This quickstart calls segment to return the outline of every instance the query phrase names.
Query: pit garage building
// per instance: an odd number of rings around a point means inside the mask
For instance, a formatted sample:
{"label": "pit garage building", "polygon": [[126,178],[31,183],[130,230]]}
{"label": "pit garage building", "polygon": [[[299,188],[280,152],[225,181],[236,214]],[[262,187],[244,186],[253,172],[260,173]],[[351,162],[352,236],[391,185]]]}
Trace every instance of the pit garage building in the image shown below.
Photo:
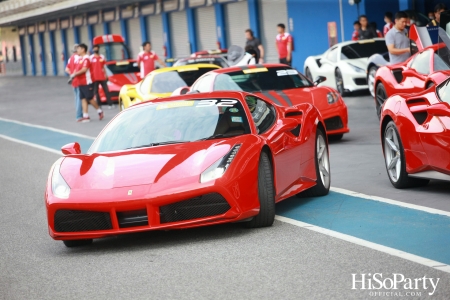
{"label": "pit garage building", "polygon": [[144,1],[134,0],[5,0],[0,2],[0,43],[2,72],[32,76],[64,76],[65,63],[70,54],[71,45],[84,42],[90,46],[93,36],[111,34],[122,34],[135,58],[141,50],[142,41],[151,41],[154,50],[161,57],[184,57],[195,51],[222,48],[226,48],[233,44],[245,46],[245,30],[250,27],[261,40],[266,51],[265,62],[276,62],[278,58],[275,44],[276,28],[277,23],[284,23],[294,39],[293,66],[301,71],[305,57],[322,53],[329,47],[330,39],[334,39],[338,42],[350,39],[353,31],[353,22],[358,18],[358,13],[367,15],[370,21],[377,22],[379,30],[384,25],[383,16],[386,11],[415,10],[424,12],[431,10],[435,3],[446,1],[424,0],[363,0],[357,6],[353,0],[163,0]]}

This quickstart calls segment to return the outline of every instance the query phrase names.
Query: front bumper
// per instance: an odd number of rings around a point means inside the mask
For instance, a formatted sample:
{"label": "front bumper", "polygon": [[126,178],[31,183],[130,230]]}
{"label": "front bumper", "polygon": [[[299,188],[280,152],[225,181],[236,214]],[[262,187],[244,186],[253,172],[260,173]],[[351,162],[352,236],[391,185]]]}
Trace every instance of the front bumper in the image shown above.
{"label": "front bumper", "polygon": [[50,236],[56,240],[69,240],[98,238],[127,233],[163,229],[177,229],[194,227],[238,221],[252,217],[259,213],[259,202],[256,196],[252,200],[239,194],[241,200],[245,199],[246,203],[242,205],[236,196],[236,183],[230,188],[211,185],[187,192],[171,193],[150,197],[148,186],[125,187],[108,190],[84,191],[72,190],[70,199],[62,200],[47,194],[47,207],[48,227]]}

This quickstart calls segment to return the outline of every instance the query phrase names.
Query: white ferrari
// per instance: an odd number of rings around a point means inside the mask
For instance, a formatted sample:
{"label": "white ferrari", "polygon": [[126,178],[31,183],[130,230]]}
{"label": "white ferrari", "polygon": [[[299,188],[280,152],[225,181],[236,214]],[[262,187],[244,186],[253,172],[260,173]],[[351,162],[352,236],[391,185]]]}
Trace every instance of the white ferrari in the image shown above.
{"label": "white ferrari", "polygon": [[313,81],[318,76],[324,76],[328,79],[320,84],[322,85],[333,87],[342,95],[346,93],[351,92],[368,89],[367,74],[368,58],[377,53],[382,54],[387,52],[387,47],[383,38],[377,38],[375,39],[343,42],[335,45],[326,51],[324,54],[316,56],[310,56],[305,60],[304,67],[304,74]]}

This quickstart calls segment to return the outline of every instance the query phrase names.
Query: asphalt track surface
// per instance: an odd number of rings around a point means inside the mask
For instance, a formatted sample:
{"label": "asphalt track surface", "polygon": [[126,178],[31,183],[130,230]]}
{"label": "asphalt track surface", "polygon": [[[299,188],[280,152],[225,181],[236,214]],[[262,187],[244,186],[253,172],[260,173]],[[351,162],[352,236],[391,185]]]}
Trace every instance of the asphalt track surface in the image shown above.
{"label": "asphalt track surface", "polygon": [[[45,183],[50,166],[60,155],[0,138],[0,237],[0,299],[121,299],[126,297],[136,299],[362,299],[386,297],[370,295],[374,290],[352,289],[352,274],[382,273],[386,279],[396,272],[408,278],[441,278],[435,292],[431,297],[432,288],[413,290],[422,296],[400,298],[450,299],[450,274],[407,260],[319,233],[284,222],[276,221],[273,227],[253,230],[243,229],[240,223],[178,231],[148,232],[95,240],[92,246],[70,249],[48,237],[43,199]],[[345,98],[349,108],[351,133],[345,136],[343,140],[330,145],[332,176],[332,186],[450,212],[449,183],[433,182],[427,187],[401,191],[393,189],[387,178],[383,161],[373,100],[366,93]],[[105,110],[105,120],[98,121],[95,112],[91,112],[92,123],[78,124],[74,121],[73,97],[65,78],[42,78],[0,77],[0,118],[55,128],[89,136],[96,136],[117,111]],[[293,213],[289,206],[297,203],[298,199],[291,199],[282,207],[277,207],[277,212],[283,209]],[[406,293],[400,289],[393,292]],[[399,294],[387,298],[398,298]]]}

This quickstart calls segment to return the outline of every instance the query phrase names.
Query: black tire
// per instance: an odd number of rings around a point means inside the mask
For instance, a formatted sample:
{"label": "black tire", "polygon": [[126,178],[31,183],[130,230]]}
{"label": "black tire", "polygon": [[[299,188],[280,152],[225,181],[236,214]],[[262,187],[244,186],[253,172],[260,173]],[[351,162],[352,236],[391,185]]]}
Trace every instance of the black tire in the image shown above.
{"label": "black tire", "polygon": [[271,164],[269,156],[266,152],[262,152],[260,156],[259,166],[258,173],[258,193],[260,205],[260,210],[259,214],[249,221],[245,223],[246,227],[251,228],[268,227],[272,225],[274,221],[275,215],[275,191],[273,177],[273,173]]}
{"label": "black tire", "polygon": [[[416,186],[424,186],[429,183],[429,179],[422,179],[409,177],[406,171],[406,162],[402,142],[396,126],[394,122],[390,121],[386,127],[383,133],[383,137],[382,141],[383,145],[384,160],[388,177],[391,183],[395,188],[400,189]],[[388,163],[388,161],[393,153],[400,158],[400,166],[399,175],[394,177],[391,172]],[[387,144],[387,139],[389,139],[391,134],[395,134],[398,143],[394,146],[399,149],[391,149]],[[391,154],[387,153],[392,150]],[[392,143],[396,143],[393,140]]]}
{"label": "black tire", "polygon": [[312,82],[314,82],[314,78],[313,80],[312,75],[309,68],[307,67],[305,70],[305,76]]}
{"label": "black tire", "polygon": [[70,248],[75,247],[85,246],[88,245],[92,244],[93,240],[94,239],[84,239],[82,240],[64,240],[63,242],[65,246]]}
{"label": "black tire", "polygon": [[376,113],[377,113],[378,119],[380,119],[382,106],[388,97],[386,90],[383,84],[381,83],[380,83],[376,86],[375,93]]}
{"label": "black tire", "polygon": [[331,141],[339,141],[343,138],[343,134],[334,134],[332,135],[328,135],[328,140]]}
{"label": "black tire", "polygon": [[345,91],[344,87],[344,83],[341,71],[338,69],[336,69],[335,72],[335,76],[336,88],[338,92],[339,92],[341,96],[345,96],[347,94]]}
{"label": "black tire", "polygon": [[[296,195],[299,197],[313,197],[324,196],[328,194],[330,189],[331,183],[330,169],[329,158],[328,145],[326,137],[324,132],[318,127],[316,132],[315,155],[315,165],[316,171],[317,181],[315,186],[304,191]],[[323,139],[326,151],[327,152],[322,154],[327,158],[326,162],[328,165],[328,182],[324,182],[322,178],[321,173],[319,166],[318,149],[318,140]],[[320,164],[324,163],[321,160]]]}

